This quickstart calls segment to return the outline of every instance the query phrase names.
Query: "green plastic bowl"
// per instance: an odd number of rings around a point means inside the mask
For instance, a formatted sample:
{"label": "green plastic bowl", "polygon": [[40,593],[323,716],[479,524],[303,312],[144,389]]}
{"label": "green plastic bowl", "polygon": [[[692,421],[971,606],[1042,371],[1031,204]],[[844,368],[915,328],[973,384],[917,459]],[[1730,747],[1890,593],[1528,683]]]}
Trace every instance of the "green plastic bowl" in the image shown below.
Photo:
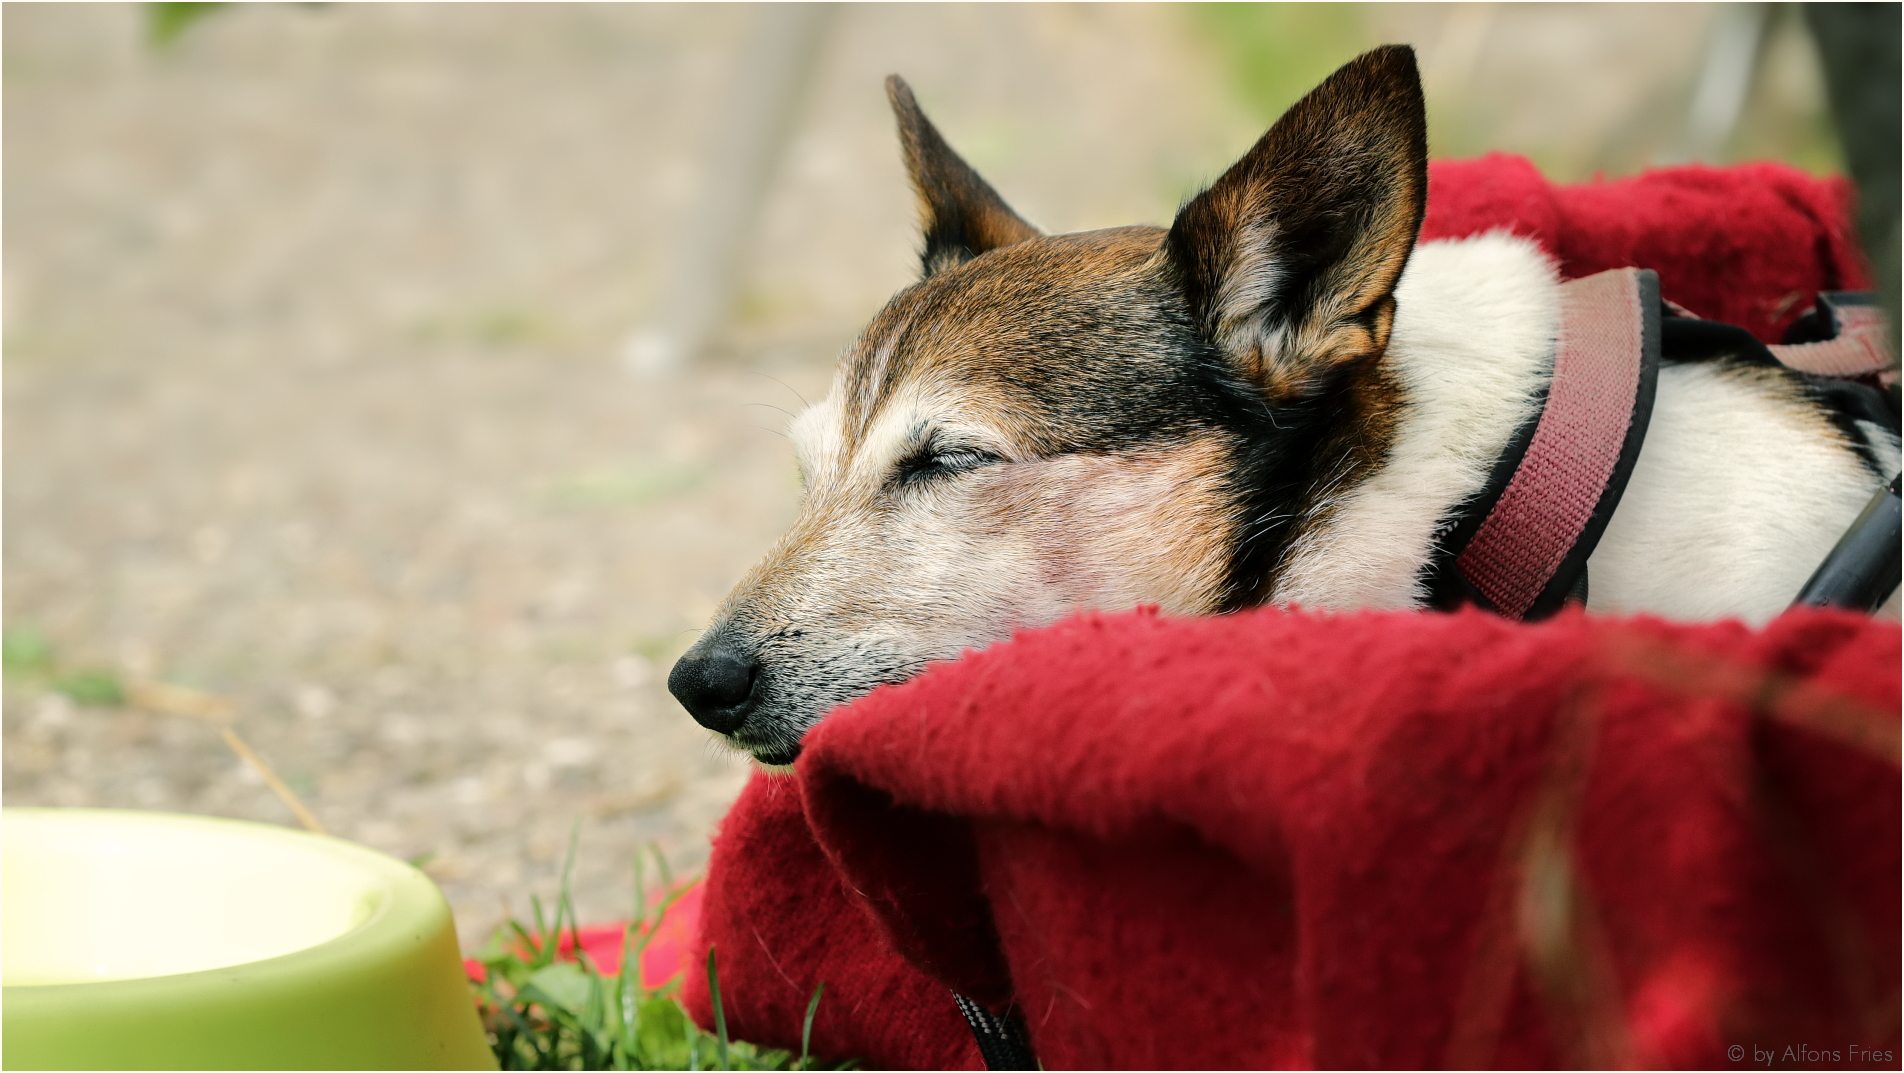
{"label": "green plastic bowl", "polygon": [[435,884],[408,864],[338,839],[260,824],[182,815],[100,810],[0,809],[0,974],[1,1060],[8,1068],[467,1068],[496,1069],[461,964],[451,914]]}

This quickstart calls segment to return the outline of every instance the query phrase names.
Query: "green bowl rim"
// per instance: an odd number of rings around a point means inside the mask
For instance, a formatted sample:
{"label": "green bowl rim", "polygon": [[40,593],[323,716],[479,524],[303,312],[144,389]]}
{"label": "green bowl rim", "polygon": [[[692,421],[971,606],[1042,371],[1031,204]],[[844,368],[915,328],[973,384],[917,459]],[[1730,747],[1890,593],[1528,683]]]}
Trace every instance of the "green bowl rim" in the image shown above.
{"label": "green bowl rim", "polygon": [[94,808],[0,807],[0,819],[53,819],[57,822],[97,817],[142,824],[167,825],[182,822],[191,826],[238,828],[246,834],[300,844],[319,853],[355,861],[382,881],[385,895],[371,916],[339,935],[304,948],[251,961],[186,972],[108,980],[0,985],[7,1001],[58,991],[66,998],[73,989],[90,989],[102,998],[122,999],[142,989],[163,988],[171,1000],[185,997],[183,993],[209,987],[230,988],[232,974],[242,974],[265,986],[281,979],[287,983],[311,980],[311,971],[396,954],[436,927],[453,926],[446,900],[434,882],[412,864],[336,836],[254,821],[183,813]]}

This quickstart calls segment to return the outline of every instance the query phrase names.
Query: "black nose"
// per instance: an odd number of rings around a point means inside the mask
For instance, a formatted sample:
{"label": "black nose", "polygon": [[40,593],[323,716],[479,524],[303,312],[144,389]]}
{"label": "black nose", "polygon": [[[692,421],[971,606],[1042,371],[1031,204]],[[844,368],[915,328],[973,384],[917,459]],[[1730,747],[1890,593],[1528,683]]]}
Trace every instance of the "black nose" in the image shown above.
{"label": "black nose", "polygon": [[726,643],[716,643],[704,649],[697,645],[681,658],[672,668],[668,681],[670,691],[700,724],[719,733],[731,733],[744,722],[758,669],[757,659]]}

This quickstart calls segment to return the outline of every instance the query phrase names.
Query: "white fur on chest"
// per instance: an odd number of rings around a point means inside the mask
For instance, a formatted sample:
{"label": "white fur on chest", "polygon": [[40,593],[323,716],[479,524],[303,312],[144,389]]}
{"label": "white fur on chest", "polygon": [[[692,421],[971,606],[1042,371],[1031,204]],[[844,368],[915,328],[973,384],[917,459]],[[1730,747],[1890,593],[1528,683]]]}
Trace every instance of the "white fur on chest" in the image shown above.
{"label": "white fur on chest", "polygon": [[1396,290],[1397,312],[1385,362],[1406,396],[1389,459],[1374,475],[1340,499],[1328,520],[1295,545],[1273,601],[1314,607],[1399,609],[1418,606],[1425,597],[1419,577],[1450,506],[1478,493],[1514,430],[1534,411],[1535,397],[1550,377],[1559,309],[1556,271],[1546,256],[1528,240],[1498,233],[1462,240],[1426,243],[1415,250]]}

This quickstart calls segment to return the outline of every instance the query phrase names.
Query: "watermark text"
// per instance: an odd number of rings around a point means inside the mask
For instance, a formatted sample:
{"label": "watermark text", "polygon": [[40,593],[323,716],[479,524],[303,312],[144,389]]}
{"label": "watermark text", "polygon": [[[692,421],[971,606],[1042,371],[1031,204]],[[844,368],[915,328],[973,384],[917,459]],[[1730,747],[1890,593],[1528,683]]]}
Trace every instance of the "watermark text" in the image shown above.
{"label": "watermark text", "polygon": [[1735,1044],[1728,1047],[1727,1056],[1733,1063],[1746,1064],[1749,1056],[1751,1066],[1760,1067],[1830,1064],[1854,1064],[1858,1065],[1889,1064],[1897,1062],[1895,1052],[1890,1049],[1878,1049],[1856,1044],[1830,1047],[1816,1047],[1803,1044],[1796,1044],[1777,1047],[1746,1046]]}

